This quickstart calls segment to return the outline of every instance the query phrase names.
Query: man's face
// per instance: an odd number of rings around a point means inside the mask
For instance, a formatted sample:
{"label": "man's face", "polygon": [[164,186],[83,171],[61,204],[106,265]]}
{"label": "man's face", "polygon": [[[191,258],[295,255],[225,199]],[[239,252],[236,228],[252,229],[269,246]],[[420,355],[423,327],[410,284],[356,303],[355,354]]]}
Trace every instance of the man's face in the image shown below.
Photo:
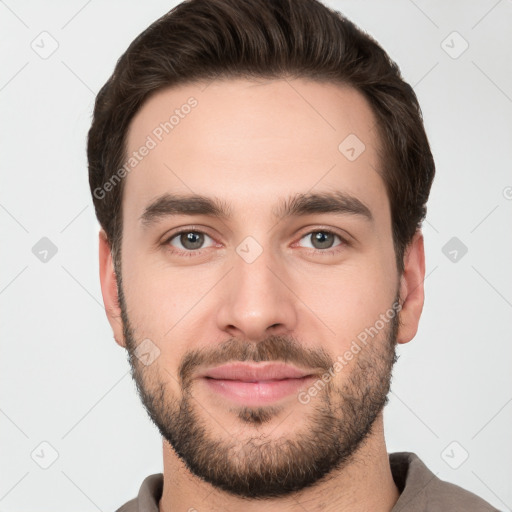
{"label": "man's face", "polygon": [[[122,335],[129,350],[133,373],[146,408],[162,434],[193,473],[230,493],[255,497],[283,495],[310,485],[351,458],[381,412],[389,387],[398,323],[395,304],[399,287],[392,236],[390,209],[383,181],[379,174],[378,137],[374,116],[364,98],[351,88],[300,80],[257,82],[233,80],[182,86],[161,91],[148,100],[132,121],[127,140],[128,155],[145,145],[153,146],[127,176],[123,196],[122,285],[120,296],[124,329]],[[200,195],[226,210],[224,216],[215,215],[205,202],[180,203],[160,199],[166,194],[181,198]],[[178,109],[179,119],[167,133],[161,126]],[[192,96],[198,102],[191,108],[182,108]]]}

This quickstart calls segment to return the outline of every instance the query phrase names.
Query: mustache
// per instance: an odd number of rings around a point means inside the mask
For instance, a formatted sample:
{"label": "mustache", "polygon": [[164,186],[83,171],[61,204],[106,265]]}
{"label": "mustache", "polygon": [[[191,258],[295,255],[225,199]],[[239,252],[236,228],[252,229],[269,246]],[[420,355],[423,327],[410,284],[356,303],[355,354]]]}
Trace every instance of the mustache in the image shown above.
{"label": "mustache", "polygon": [[323,348],[313,349],[303,347],[294,338],[273,335],[260,342],[248,342],[235,338],[231,338],[213,347],[202,349],[198,349],[188,352],[183,358],[178,370],[178,374],[183,390],[189,386],[197,369],[206,366],[213,366],[233,362],[274,362],[291,363],[303,368],[321,369],[328,372],[334,362],[327,352]]}

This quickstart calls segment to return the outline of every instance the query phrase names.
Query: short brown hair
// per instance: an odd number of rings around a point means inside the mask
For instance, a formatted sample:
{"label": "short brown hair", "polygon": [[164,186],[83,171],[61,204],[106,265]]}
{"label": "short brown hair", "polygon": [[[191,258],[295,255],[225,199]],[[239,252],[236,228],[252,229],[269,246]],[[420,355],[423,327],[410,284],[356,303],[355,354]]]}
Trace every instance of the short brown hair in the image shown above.
{"label": "short brown hair", "polygon": [[393,239],[398,269],[402,273],[404,252],[426,215],[426,205],[435,171],[435,165],[424,128],[420,107],[412,87],[403,80],[398,67],[374,40],[339,13],[314,0],[185,0],[152,24],[135,39],[118,61],[112,75],[97,94],[93,120],[88,136],[89,181],[97,217],[108,238],[116,264],[120,266],[120,250],[122,235],[122,202],[123,180],[104,194],[97,194],[122,166],[126,156],[126,136],[131,120],[152,93],[169,86],[219,78],[303,78],[349,85],[364,95],[376,117],[382,148],[380,173],[385,183],[391,209]]}

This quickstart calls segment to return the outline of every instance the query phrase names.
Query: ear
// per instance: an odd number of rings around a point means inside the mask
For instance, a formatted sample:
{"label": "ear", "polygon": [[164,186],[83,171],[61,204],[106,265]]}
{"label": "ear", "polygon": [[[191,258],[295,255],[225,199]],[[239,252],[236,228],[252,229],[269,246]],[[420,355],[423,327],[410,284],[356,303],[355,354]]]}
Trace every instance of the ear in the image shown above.
{"label": "ear", "polygon": [[397,343],[406,343],[413,339],[417,332],[420,317],[422,312],[424,301],[425,257],[424,250],[424,242],[422,232],[417,230],[412,240],[406,249],[404,257],[404,271],[401,277],[400,284],[400,298],[402,305],[400,312],[400,325],[397,338]]}
{"label": "ear", "polygon": [[123,331],[121,315],[121,309],[119,305],[117,285],[117,277],[114,268],[110,244],[105,232],[102,228],[99,233],[99,262],[101,289],[106,313],[109,322],[113,331],[114,337],[117,343],[121,346],[126,348]]}

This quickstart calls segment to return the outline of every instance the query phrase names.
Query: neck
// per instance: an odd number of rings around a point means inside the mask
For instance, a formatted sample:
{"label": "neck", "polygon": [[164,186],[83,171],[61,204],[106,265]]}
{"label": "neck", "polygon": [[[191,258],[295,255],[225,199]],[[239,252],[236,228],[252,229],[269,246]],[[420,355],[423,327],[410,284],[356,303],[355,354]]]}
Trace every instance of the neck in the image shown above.
{"label": "neck", "polygon": [[219,490],[191,474],[166,441],[163,442],[164,482],[162,497],[159,504],[159,512],[168,512],[180,510],[199,510],[203,512],[223,511],[234,512],[242,508],[248,512],[264,511],[269,512],[302,512],[306,509],[310,512],[325,512],[350,510],[350,512],[360,512],[370,510],[374,512],[390,512],[398,499],[399,493],[392,476],[384,436],[382,412],[375,422],[370,434],[351,458],[342,468],[334,471],[326,478],[312,487],[297,492],[292,495],[273,499],[257,500],[236,497]]}

